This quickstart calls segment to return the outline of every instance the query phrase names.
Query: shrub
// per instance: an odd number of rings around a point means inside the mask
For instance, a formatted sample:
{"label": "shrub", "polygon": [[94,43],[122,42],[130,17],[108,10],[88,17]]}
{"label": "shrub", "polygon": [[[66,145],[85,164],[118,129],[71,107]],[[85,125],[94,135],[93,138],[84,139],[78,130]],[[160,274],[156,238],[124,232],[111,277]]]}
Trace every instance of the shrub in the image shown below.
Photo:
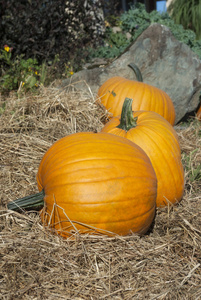
{"label": "shrub", "polygon": [[0,71],[1,71],[0,86],[0,90],[2,94],[7,93],[12,90],[21,89],[23,88],[23,91],[27,91],[34,88],[37,88],[39,85],[44,83],[46,75],[46,68],[44,64],[39,67],[37,60],[32,58],[24,59],[23,55],[14,57],[16,58],[12,60],[12,48],[5,44],[3,51],[1,48],[0,51],[0,60],[3,62]]}
{"label": "shrub", "polygon": [[91,9],[87,11],[82,0],[66,1],[68,0],[52,0],[30,1],[26,0],[20,1],[11,0],[7,1],[0,0],[1,11],[0,14],[0,32],[1,48],[6,44],[13,48],[13,58],[23,54],[25,59],[30,58],[35,58],[40,65],[44,61],[50,65],[58,53],[61,69],[65,62],[70,60],[76,56],[76,49],[84,49],[81,53],[78,51],[77,56],[79,59],[76,64],[77,69],[80,66],[81,58],[85,56],[85,49],[88,44],[96,45],[100,42],[100,38],[103,32],[104,27],[100,15],[97,11],[97,5],[101,10],[101,4],[93,4],[92,0],[87,1]]}
{"label": "shrub", "polygon": [[[107,28],[105,35],[105,45],[96,49],[91,49],[90,53],[91,57],[103,57],[112,58],[121,54],[148,26],[153,23],[159,23],[164,25],[168,27],[171,31],[174,36],[180,41],[186,44],[201,58],[201,40],[197,40],[195,32],[191,30],[187,29],[185,30],[181,24],[175,24],[175,23],[168,13],[161,13],[155,10],[150,13],[147,12],[144,5],[140,3],[138,3],[127,11],[122,14],[118,17],[115,17],[116,24],[121,28],[121,32],[114,34],[111,28]],[[130,40],[126,40],[125,37],[128,31],[131,35]]]}

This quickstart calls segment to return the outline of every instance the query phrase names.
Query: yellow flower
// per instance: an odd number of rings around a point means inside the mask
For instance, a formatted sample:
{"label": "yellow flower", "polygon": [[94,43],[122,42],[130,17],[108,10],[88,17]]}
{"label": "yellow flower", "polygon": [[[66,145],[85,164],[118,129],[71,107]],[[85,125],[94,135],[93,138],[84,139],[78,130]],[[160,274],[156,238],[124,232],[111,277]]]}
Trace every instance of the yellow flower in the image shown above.
{"label": "yellow flower", "polygon": [[75,73],[72,71],[70,71],[70,75],[73,75]]}
{"label": "yellow flower", "polygon": [[105,25],[106,27],[110,27],[111,26],[109,22],[105,20]]}
{"label": "yellow flower", "polygon": [[22,87],[23,87],[25,83],[23,81],[22,83]]}
{"label": "yellow flower", "polygon": [[5,45],[4,48],[5,51],[8,52],[9,52],[10,49],[9,46]]}
{"label": "yellow flower", "polygon": [[35,72],[36,76],[38,73],[36,70]]}

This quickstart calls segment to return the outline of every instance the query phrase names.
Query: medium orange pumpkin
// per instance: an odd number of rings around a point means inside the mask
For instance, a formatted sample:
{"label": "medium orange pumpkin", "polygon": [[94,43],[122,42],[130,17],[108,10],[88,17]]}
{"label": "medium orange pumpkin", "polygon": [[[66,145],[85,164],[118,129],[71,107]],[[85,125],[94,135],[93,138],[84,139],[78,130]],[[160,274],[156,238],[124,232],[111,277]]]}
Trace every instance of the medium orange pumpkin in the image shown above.
{"label": "medium orange pumpkin", "polygon": [[[42,159],[38,170],[37,179],[39,191],[38,198],[44,199],[44,207],[41,213],[42,220],[46,226],[53,228],[59,234],[66,237],[69,236],[71,231],[77,230],[81,233],[92,232],[96,229],[95,233],[100,233],[126,235],[132,232],[141,234],[146,232],[149,228],[154,218],[157,192],[157,180],[154,170],[148,157],[141,148],[126,139],[108,134],[104,133],[76,133],[63,138],[59,140],[47,151]],[[13,209],[18,205],[22,207],[23,199],[15,203],[8,204],[8,208]],[[29,201],[26,196],[26,206]]]}
{"label": "medium orange pumpkin", "polygon": [[156,205],[161,206],[167,205],[168,202],[174,203],[180,201],[182,197],[184,189],[184,173],[181,161],[181,153],[177,135],[174,129],[165,119],[155,112],[144,111],[132,112],[132,99],[126,98],[124,103],[121,117],[114,117],[103,127],[102,132],[109,133],[127,138],[142,148],[146,153],[150,159],[156,174],[158,182]]}
{"label": "medium orange pumpkin", "polygon": [[136,65],[130,64],[129,66],[133,68],[139,81],[134,80],[130,80],[119,76],[113,77],[104,82],[98,91],[98,99],[105,107],[112,116],[117,116],[121,114],[122,109],[124,100],[126,97],[134,99],[132,106],[133,111],[145,110],[149,111],[153,111],[161,115],[172,125],[174,125],[175,119],[175,111],[173,103],[170,97],[163,90],[142,82],[138,82],[143,79],[140,72]]}

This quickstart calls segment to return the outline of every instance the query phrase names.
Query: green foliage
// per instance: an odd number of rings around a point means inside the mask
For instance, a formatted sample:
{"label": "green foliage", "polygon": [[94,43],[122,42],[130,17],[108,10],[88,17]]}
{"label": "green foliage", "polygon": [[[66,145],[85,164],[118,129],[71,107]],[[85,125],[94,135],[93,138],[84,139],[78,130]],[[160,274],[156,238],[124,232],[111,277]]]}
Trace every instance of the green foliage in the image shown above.
{"label": "green foliage", "polygon": [[114,33],[111,28],[107,28],[106,30],[105,37],[105,45],[100,47],[96,49],[89,49],[89,56],[92,57],[110,58],[114,58],[121,54],[130,43],[130,42],[126,37],[126,35],[122,32],[120,32]]}
{"label": "green foliage", "polygon": [[196,34],[197,39],[201,39],[201,21],[200,23],[201,15],[201,1],[199,0],[187,0],[189,1],[183,0],[174,0],[170,5],[168,9],[172,17],[176,24],[181,24],[183,25],[185,29],[192,29]]}
{"label": "green foliage", "polygon": [[[1,64],[0,73],[0,93],[4,94],[8,94],[11,90],[16,90],[19,92],[26,92],[30,90],[35,91],[40,85],[47,85],[53,81],[57,76],[57,72],[61,72],[58,68],[59,57],[60,56],[56,55],[54,60],[48,62],[48,66],[44,61],[40,66],[36,58],[32,59],[32,58],[25,59],[23,54],[19,55],[14,58],[12,56],[12,48],[6,45],[3,50],[0,50],[0,66]],[[73,72],[73,67],[69,61],[67,66],[65,63],[65,72],[62,76],[68,77],[72,76]]]}
{"label": "green foliage", "polygon": [[134,6],[131,6],[131,9],[121,15],[120,19],[121,21],[121,27],[123,31],[125,31],[136,34],[135,33],[136,29],[140,28],[141,27],[148,27],[151,23],[156,23],[160,20],[167,17],[167,15],[165,14],[161,14],[155,10],[150,13],[147,12],[144,5],[139,3]]}
{"label": "green foliage", "polygon": [[[185,29],[181,24],[175,24],[174,20],[170,17],[168,13],[161,13],[157,11],[153,11],[150,13],[147,12],[144,5],[140,3],[138,3],[130,9],[122,14],[119,18],[115,17],[116,23],[118,23],[122,31],[115,34],[112,32],[111,28],[107,28],[105,35],[105,45],[96,49],[90,49],[90,57],[100,57],[113,58],[119,55],[152,23],[159,23],[168,27],[171,31],[175,38],[189,46],[193,52],[194,51],[201,59],[201,40],[197,40],[195,32],[189,29]],[[127,40],[125,36],[128,31],[131,35],[130,40]]]}
{"label": "green foliage", "polygon": [[171,31],[174,36],[180,41],[186,44],[201,58],[201,40],[196,40],[196,36],[195,32],[189,29],[185,29],[181,24],[176,24],[173,19],[169,15],[168,13],[162,13],[155,11],[150,12],[152,13],[147,13],[144,5],[140,4],[139,3],[136,7],[132,7],[132,9],[124,13],[121,17],[122,24],[121,25],[123,31],[128,31],[134,34],[134,39],[139,35],[137,30],[145,30],[150,24],[155,23],[159,23],[168,27]]}
{"label": "green foliage", "polygon": [[[90,9],[85,8],[83,4],[83,0],[47,0],[33,1],[29,0],[23,1],[10,0],[8,1],[0,0],[0,35],[1,45],[7,44],[13,47],[13,52],[12,54],[14,58],[23,54],[24,59],[32,58],[36,58],[39,64],[45,62],[54,61],[55,56],[59,54],[58,66],[62,73],[65,62],[73,59],[77,56],[77,69],[80,68],[80,59],[82,54],[75,49],[83,49],[90,44],[98,45],[102,34],[100,29],[101,25],[101,21],[95,12],[101,4],[100,0],[95,6],[92,0],[86,1]],[[98,22],[99,28],[95,27]],[[104,20],[102,22],[104,26]]]}
{"label": "green foliage", "polygon": [[197,153],[199,149],[193,149],[195,150],[191,151],[189,155],[185,154],[184,155],[183,160],[183,164],[185,165],[187,173],[188,173],[189,180],[192,182],[196,181],[201,180],[201,164],[197,164],[195,165],[194,161],[196,162],[195,156],[196,158],[196,153]]}
{"label": "green foliage", "polygon": [[6,45],[2,51],[1,49],[0,60],[2,66],[0,72],[1,72],[0,85],[0,91],[3,93],[8,93],[9,91],[23,88],[24,92],[31,89],[34,89],[45,82],[45,65],[43,64],[39,67],[37,60],[32,58],[26,59],[23,58],[23,55],[18,56],[13,60],[11,51],[13,50]]}
{"label": "green foliage", "polygon": [[6,104],[7,103],[3,102],[0,107],[0,114],[1,116],[4,112],[6,108]]}

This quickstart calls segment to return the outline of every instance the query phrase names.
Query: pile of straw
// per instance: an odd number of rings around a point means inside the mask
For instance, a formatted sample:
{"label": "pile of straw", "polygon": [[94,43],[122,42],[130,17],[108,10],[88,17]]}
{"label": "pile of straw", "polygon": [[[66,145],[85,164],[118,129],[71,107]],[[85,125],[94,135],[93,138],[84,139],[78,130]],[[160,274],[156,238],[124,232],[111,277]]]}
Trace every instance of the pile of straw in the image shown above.
{"label": "pile of straw", "polygon": [[185,192],[182,200],[178,205],[157,209],[153,225],[149,232],[143,236],[132,235],[124,237],[114,237],[85,235],[81,236],[77,235],[75,240],[65,240],[59,236],[53,235],[43,227],[38,212],[33,211],[21,213],[6,210],[8,202],[37,192],[36,175],[40,161],[48,148],[57,140],[68,134],[83,131],[99,132],[107,118],[104,109],[95,103],[94,97],[89,88],[88,93],[82,93],[69,86],[67,90],[56,89],[53,85],[47,88],[42,88],[37,96],[33,94],[18,98],[13,94],[5,100],[5,108],[2,108],[0,132],[0,240],[0,299],[69,299],[74,300],[89,299],[93,300],[98,299],[201,299],[201,181],[199,167],[201,163],[201,124],[195,120],[190,121],[183,129],[176,127],[180,142],[186,179]]}

